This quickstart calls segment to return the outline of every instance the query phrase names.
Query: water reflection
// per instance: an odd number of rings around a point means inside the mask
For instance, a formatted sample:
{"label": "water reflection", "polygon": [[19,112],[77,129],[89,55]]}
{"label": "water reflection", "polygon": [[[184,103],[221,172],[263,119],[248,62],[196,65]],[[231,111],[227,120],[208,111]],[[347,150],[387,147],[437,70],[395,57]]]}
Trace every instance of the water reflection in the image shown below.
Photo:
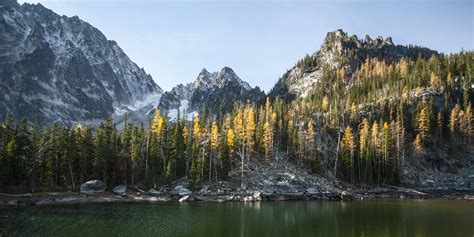
{"label": "water reflection", "polygon": [[6,209],[0,209],[0,236],[20,235],[57,236],[148,236],[152,235],[167,236],[315,236],[395,236],[399,237],[410,236],[472,236],[474,232],[474,202],[454,201],[406,201],[363,201],[347,203],[314,201],[284,202],[226,203],[177,203],[144,204],[102,204]]}

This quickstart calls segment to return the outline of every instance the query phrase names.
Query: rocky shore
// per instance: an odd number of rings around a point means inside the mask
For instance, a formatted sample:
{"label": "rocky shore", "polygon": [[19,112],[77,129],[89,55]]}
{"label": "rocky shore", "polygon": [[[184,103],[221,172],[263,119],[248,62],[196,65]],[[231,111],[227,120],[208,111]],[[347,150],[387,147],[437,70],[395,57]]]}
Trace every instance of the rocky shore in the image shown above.
{"label": "rocky shore", "polygon": [[228,183],[222,182],[218,182],[221,189],[213,190],[207,186],[203,186],[199,191],[191,191],[181,185],[177,185],[174,189],[165,189],[159,190],[151,189],[146,192],[135,188],[127,189],[120,193],[106,191],[92,194],[65,192],[67,193],[52,193],[26,194],[15,196],[0,195],[0,206],[16,206],[69,204],[92,203],[129,202],[227,202],[235,201],[239,202],[270,201],[305,200],[351,201],[358,200],[381,199],[432,199],[469,200],[474,201],[474,192],[462,190],[429,190],[422,192],[411,189],[401,188],[376,188],[365,190],[357,190],[337,192],[319,192],[310,187],[302,192],[281,192],[281,190],[274,190],[274,192],[267,192],[264,190],[256,190],[254,191],[241,189],[237,190],[226,189]]}
{"label": "rocky shore", "polygon": [[81,185],[80,192],[42,193],[16,195],[0,193],[0,206],[52,205],[61,204],[123,202],[238,202],[305,200],[345,201],[375,199],[457,199],[474,200],[473,175],[466,175],[470,172],[462,172],[462,182],[453,178],[454,185],[448,187],[432,185],[408,185],[412,188],[384,185],[366,188],[342,182],[328,173],[325,177],[313,174],[306,170],[289,162],[280,161],[275,163],[264,164],[253,162],[247,164],[244,171],[244,181],[241,180],[241,174],[237,169],[230,173],[228,181],[214,181],[197,184],[185,179],[181,179],[160,187],[150,187],[135,185],[126,186],[122,185],[108,187],[104,182],[97,180],[91,180]]}

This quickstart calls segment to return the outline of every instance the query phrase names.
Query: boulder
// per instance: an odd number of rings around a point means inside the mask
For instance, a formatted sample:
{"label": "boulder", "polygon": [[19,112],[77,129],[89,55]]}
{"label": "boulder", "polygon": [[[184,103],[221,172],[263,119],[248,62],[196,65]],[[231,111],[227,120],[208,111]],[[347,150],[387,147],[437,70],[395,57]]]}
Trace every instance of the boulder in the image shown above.
{"label": "boulder", "polygon": [[161,192],[153,188],[150,188],[148,192],[149,195],[154,196],[160,196],[161,194]]}
{"label": "boulder", "polygon": [[81,184],[80,188],[80,192],[86,194],[95,194],[104,192],[106,188],[107,187],[105,183],[99,180],[91,180]]}
{"label": "boulder", "polygon": [[346,201],[352,201],[354,199],[354,195],[351,193],[347,191],[343,191],[340,196],[341,200]]}
{"label": "boulder", "polygon": [[18,200],[10,200],[12,201],[8,201],[7,204],[9,206],[18,206]]}
{"label": "boulder", "polygon": [[75,201],[78,200],[78,197],[72,196],[64,196],[66,197],[57,198],[56,197],[55,202],[60,203],[70,203]]}
{"label": "boulder", "polygon": [[199,194],[205,195],[208,194],[209,190],[208,192],[208,186],[207,185],[203,185],[202,188],[198,191],[198,195]]}
{"label": "boulder", "polygon": [[251,202],[255,201],[253,197],[254,196],[244,196],[246,197],[242,198],[242,201],[247,202]]}
{"label": "boulder", "polygon": [[179,185],[175,187],[173,191],[174,191],[173,193],[177,194],[179,196],[186,196],[191,194],[192,192],[188,189],[180,185]]}
{"label": "boulder", "polygon": [[313,187],[308,188],[306,189],[306,193],[309,195],[317,195],[319,193],[317,188]]}
{"label": "boulder", "polygon": [[127,187],[124,185],[119,185],[117,186],[113,189],[113,192],[116,194],[125,194],[127,190]]}

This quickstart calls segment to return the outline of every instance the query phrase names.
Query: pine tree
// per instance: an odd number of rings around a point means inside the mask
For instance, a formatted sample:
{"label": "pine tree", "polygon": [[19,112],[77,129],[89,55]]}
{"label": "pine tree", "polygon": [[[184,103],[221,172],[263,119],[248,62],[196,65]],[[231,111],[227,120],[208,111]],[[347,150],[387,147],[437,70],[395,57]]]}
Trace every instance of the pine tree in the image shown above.
{"label": "pine tree", "polygon": [[[211,126],[211,150],[210,154],[211,154],[210,158],[209,173],[209,181],[211,181],[212,175],[212,163],[215,163],[215,161],[213,160],[217,151],[219,144],[219,135],[218,130],[217,123],[214,121]],[[217,175],[216,170],[214,170],[214,171]]]}
{"label": "pine tree", "polygon": [[450,115],[450,119],[449,124],[451,133],[451,137],[453,140],[454,142],[456,134],[459,132],[459,114],[461,110],[458,104],[456,104],[454,108],[451,111]]}
{"label": "pine tree", "polygon": [[442,112],[438,112],[437,117],[437,137],[438,141],[442,139],[443,135],[444,121],[444,117]]}
{"label": "pine tree", "polygon": [[141,158],[140,149],[140,145],[141,147],[139,134],[138,127],[133,127],[133,129],[131,135],[131,152],[132,170],[131,179],[132,184],[134,184],[136,179],[137,174],[138,175],[139,162],[140,156]]}
{"label": "pine tree", "polygon": [[254,111],[252,107],[247,107],[244,112],[246,120],[245,121],[245,136],[247,151],[247,158],[248,160],[250,156],[254,155],[255,147],[255,133],[256,129],[255,120],[255,115]]}
{"label": "pine tree", "polygon": [[474,133],[474,118],[472,110],[471,104],[469,103],[466,108],[465,117],[464,115],[465,121],[465,133],[468,138],[468,142],[470,143]]}
{"label": "pine tree", "polygon": [[263,137],[264,143],[265,157],[268,161],[269,160],[272,158],[273,154],[273,131],[269,121],[265,121],[263,128],[264,132],[264,139]]}
{"label": "pine tree", "polygon": [[308,122],[308,124],[306,132],[306,143],[307,157],[311,159],[314,157],[315,139],[315,135],[314,130],[313,121],[311,118]]}
{"label": "pine tree", "polygon": [[367,182],[367,174],[369,166],[370,160],[369,128],[370,126],[368,120],[364,118],[362,122],[359,126],[359,150],[360,154],[359,155],[359,178],[361,177],[360,170],[361,166],[363,161],[364,165],[364,182]]}
{"label": "pine tree", "polygon": [[420,155],[423,150],[423,146],[421,136],[420,134],[417,134],[415,139],[413,143],[414,150],[417,155]]}
{"label": "pine tree", "polygon": [[429,139],[430,124],[429,119],[428,109],[426,106],[422,108],[418,115],[417,121],[418,123],[418,131],[423,142],[424,141]]}
{"label": "pine tree", "polygon": [[345,173],[346,175],[350,175],[350,179],[352,184],[354,181],[354,172],[353,168],[354,160],[355,146],[354,137],[351,126],[347,126],[344,131],[344,133],[342,141],[342,147],[343,155],[342,159],[344,167]]}
{"label": "pine tree", "polygon": [[199,114],[196,113],[193,120],[193,129],[192,133],[193,135],[192,152],[191,175],[192,176],[194,180],[198,181],[202,180],[202,172],[201,172],[203,168],[202,159],[199,158],[201,157],[205,154],[201,151],[202,146],[201,141],[202,143],[202,135]]}
{"label": "pine tree", "polygon": [[391,133],[387,122],[384,122],[381,134],[382,134],[382,142],[383,156],[383,160],[382,161],[383,163],[382,168],[383,166],[382,172],[384,177],[387,178],[387,169],[393,167],[387,167],[387,165],[391,162],[389,161],[391,152],[392,140]]}

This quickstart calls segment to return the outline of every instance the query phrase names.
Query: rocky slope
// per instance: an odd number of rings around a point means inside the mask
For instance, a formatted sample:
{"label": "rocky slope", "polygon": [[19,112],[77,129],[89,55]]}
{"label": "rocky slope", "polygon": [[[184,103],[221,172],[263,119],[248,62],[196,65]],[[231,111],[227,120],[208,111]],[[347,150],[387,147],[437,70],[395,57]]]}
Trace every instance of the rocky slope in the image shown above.
{"label": "rocky slope", "polygon": [[248,100],[254,102],[259,102],[263,101],[265,94],[258,87],[252,88],[249,84],[238,77],[230,67],[225,67],[219,72],[210,73],[204,68],[199,74],[194,82],[185,85],[179,84],[170,91],[165,93],[162,98],[159,105],[161,109],[169,111],[171,117],[175,116],[178,108],[182,113],[185,109],[188,113],[205,109],[215,114],[219,113],[221,110],[226,111],[230,111],[236,102]]}
{"label": "rocky slope", "polygon": [[144,70],[136,65],[122,50],[115,41],[108,40],[100,31],[76,16],[72,17],[60,16],[39,4],[34,5],[26,4],[20,5],[14,0],[7,0],[0,3],[0,112],[1,116],[7,113],[11,114],[16,120],[25,117],[47,123],[55,121],[71,122],[103,119],[114,113],[119,114],[132,110],[151,99],[158,100],[163,91]]}
{"label": "rocky slope", "polygon": [[283,75],[272,89],[269,94],[273,98],[278,96],[284,98],[305,97],[314,86],[316,86],[323,73],[323,68],[337,69],[344,68],[346,75],[349,79],[354,71],[368,58],[374,58],[383,59],[387,62],[399,59],[403,57],[415,58],[419,56],[425,57],[429,57],[433,54],[437,54],[437,52],[429,49],[415,46],[407,46],[395,45],[392,41],[391,37],[384,38],[380,36],[375,39],[373,39],[366,35],[364,39],[360,39],[355,35],[350,36],[345,32],[340,29],[333,32],[328,33],[321,47],[317,52],[302,59],[294,66]]}

